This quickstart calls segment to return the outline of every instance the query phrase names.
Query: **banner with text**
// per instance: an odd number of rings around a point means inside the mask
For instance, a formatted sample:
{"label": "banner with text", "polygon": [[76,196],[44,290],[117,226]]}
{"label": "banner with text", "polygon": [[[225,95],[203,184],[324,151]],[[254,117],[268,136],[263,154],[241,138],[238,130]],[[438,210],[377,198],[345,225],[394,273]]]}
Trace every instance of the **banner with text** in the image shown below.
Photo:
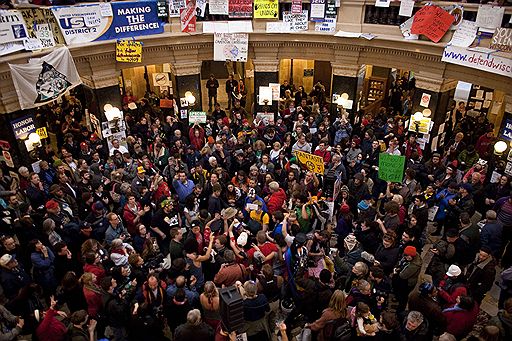
{"label": "banner with text", "polygon": [[512,78],[512,60],[502,57],[487,53],[469,50],[465,48],[453,46],[446,46],[443,52],[442,61],[449,63],[460,65],[484,71],[501,75]]}
{"label": "banner with text", "polygon": [[326,4],[326,0],[311,0],[310,7],[310,20],[313,21],[323,21],[325,18]]}
{"label": "banner with text", "polygon": [[248,42],[249,38],[248,34],[244,33],[236,33],[232,34],[228,33],[214,33],[214,61],[235,61],[246,62],[248,54]]}
{"label": "banner with text", "polygon": [[60,30],[59,25],[50,8],[28,8],[19,10],[22,14],[26,24],[28,37],[38,40],[41,48],[50,48],[56,45],[65,44],[64,38]]}
{"label": "banner with text", "polygon": [[259,19],[279,19],[279,0],[254,0],[254,18]]}
{"label": "banner with text", "polygon": [[121,40],[116,42],[116,61],[121,62],[140,63],[142,60],[142,42],[127,40]]}
{"label": "banner with text", "polygon": [[403,179],[404,168],[405,164],[405,156],[392,155],[385,153],[381,153],[379,156],[378,175],[379,179],[386,181],[397,183],[401,183]]}
{"label": "banner with text", "polygon": [[8,11],[0,11],[0,44],[12,42],[17,41],[24,41],[27,37],[27,30],[23,16],[21,12],[16,10],[10,10]]}
{"label": "banner with text", "polygon": [[52,7],[52,10],[59,23],[61,30],[67,44],[76,44],[99,40],[110,40],[162,33],[164,29],[163,25],[158,17],[157,5],[156,1],[142,1],[138,2],[119,2],[85,5],[56,7]]}
{"label": "banner with text", "polygon": [[21,140],[27,139],[29,134],[35,132],[36,130],[34,119],[33,115],[27,115],[18,119],[11,121],[11,125],[14,135],[16,139]]}
{"label": "banner with text", "polygon": [[186,4],[186,7],[180,10],[181,31],[187,33],[191,33],[196,32],[196,16],[195,12],[196,4],[195,0],[188,0]]}
{"label": "banner with text", "polygon": [[253,14],[253,0],[229,0],[229,18],[252,18]]}
{"label": "banner with text", "polygon": [[65,92],[82,83],[74,62],[72,57],[67,47],[62,47],[54,50],[44,57],[30,59],[28,64],[9,64],[13,81],[18,97],[21,108],[26,109],[43,105],[48,103],[62,96]]}

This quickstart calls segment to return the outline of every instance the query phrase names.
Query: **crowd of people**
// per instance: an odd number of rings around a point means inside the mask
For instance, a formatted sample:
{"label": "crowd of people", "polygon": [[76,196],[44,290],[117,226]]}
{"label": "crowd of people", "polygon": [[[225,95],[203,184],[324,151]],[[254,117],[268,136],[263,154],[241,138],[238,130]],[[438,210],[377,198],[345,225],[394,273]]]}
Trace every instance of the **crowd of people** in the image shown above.
{"label": "crowd of people", "polygon": [[[127,132],[126,141],[113,140],[111,148],[82,124],[82,107],[76,99],[47,107],[50,128],[59,135],[58,150],[42,147],[37,174],[22,165],[14,175],[4,164],[0,172],[0,249],[0,340],[14,340],[28,334],[33,340],[169,340],[232,340],[244,333],[249,340],[269,340],[277,333],[284,341],[299,333],[303,340],[433,340],[460,340],[472,333],[483,299],[495,281],[499,261],[501,266],[499,313],[471,338],[479,340],[506,340],[512,333],[512,263],[506,247],[512,236],[512,195],[509,181],[492,154],[495,139],[486,118],[468,116],[462,102],[451,110],[446,147],[434,153],[421,149],[417,134],[406,130],[414,84],[407,79],[395,80],[389,107],[384,107],[375,115],[348,114],[342,107],[332,113],[320,82],[309,95],[301,88],[295,93],[287,82],[281,86],[281,104],[273,119],[252,116],[234,95],[230,111],[224,112],[213,93],[207,124],[183,120],[171,109],[160,110],[157,99],[126,99],[123,109]],[[243,299],[243,324],[234,330],[221,312],[223,290],[233,286]],[[403,182],[391,184],[378,178],[380,153],[406,156]],[[322,157],[325,171],[317,174],[296,159],[296,150]]]}

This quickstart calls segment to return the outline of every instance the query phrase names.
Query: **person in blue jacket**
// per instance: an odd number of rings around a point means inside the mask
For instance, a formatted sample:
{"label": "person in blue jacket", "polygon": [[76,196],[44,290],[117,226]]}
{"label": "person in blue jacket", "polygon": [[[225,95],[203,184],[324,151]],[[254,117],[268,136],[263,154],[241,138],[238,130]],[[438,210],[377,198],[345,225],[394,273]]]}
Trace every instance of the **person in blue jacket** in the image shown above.
{"label": "person in blue jacket", "polygon": [[439,208],[434,219],[437,224],[436,231],[431,234],[435,236],[440,235],[446,218],[446,214],[449,207],[449,200],[453,198],[457,195],[458,191],[458,186],[455,182],[451,182],[448,186],[448,188],[440,189],[436,195],[435,198]]}

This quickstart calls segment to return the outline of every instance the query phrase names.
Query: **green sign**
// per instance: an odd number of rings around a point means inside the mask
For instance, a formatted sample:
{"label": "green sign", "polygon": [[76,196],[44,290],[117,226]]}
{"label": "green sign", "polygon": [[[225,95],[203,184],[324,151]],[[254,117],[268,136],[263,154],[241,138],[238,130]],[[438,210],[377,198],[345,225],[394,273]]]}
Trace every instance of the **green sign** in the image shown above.
{"label": "green sign", "polygon": [[405,164],[405,156],[400,156],[383,153],[379,154],[379,163],[378,176],[381,180],[397,183],[401,183],[403,179],[404,168]]}

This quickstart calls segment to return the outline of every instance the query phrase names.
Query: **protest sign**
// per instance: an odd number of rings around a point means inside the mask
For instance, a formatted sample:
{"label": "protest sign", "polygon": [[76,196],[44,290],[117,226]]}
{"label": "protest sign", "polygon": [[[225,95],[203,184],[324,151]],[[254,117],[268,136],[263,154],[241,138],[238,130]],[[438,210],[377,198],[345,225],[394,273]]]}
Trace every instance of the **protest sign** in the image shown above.
{"label": "protest sign", "polygon": [[390,4],[391,0],[376,0],[375,5],[375,7],[390,7]]}
{"label": "protest sign", "polygon": [[302,13],[302,0],[292,0],[291,13],[294,14],[298,14]]}
{"label": "protest sign", "polygon": [[495,32],[494,32],[490,46],[491,49],[496,49],[501,51],[512,52],[512,29],[506,28],[496,28]]}
{"label": "protest sign", "polygon": [[478,26],[482,28],[493,29],[500,27],[502,22],[505,8],[492,5],[480,5],[477,13],[476,22]]}
{"label": "protest sign", "polygon": [[253,6],[253,0],[229,0],[229,18],[252,18]]}
{"label": "protest sign", "polygon": [[8,11],[0,11],[0,43],[7,43],[15,41],[22,41],[28,37],[27,30],[23,16],[21,12],[16,10],[10,10]]}
{"label": "protest sign", "polygon": [[453,17],[454,15],[454,20],[451,26],[450,25],[450,30],[456,30],[462,22],[463,18],[464,10],[463,6],[458,4],[451,5],[451,9],[446,9],[446,7],[444,7]]}
{"label": "protest sign", "polygon": [[272,112],[258,112],[256,115],[257,119],[261,120],[265,122],[265,124],[268,124],[269,121],[274,121],[274,113]]}
{"label": "protest sign", "polygon": [[161,87],[162,86],[169,86],[170,84],[169,76],[167,72],[162,72],[160,73],[153,73],[152,75],[153,81],[153,85]]}
{"label": "protest sign", "polygon": [[189,124],[192,125],[196,123],[206,123],[207,116],[206,112],[202,111],[190,111],[189,114]]}
{"label": "protest sign", "polygon": [[187,2],[185,8],[180,9],[180,15],[181,31],[187,33],[192,33],[196,31],[196,29],[195,0],[187,0]]}
{"label": "protest sign", "polygon": [[27,115],[18,119],[11,121],[11,126],[14,133],[15,138],[21,140],[27,139],[29,134],[35,132],[36,130],[34,119],[33,115]]}
{"label": "protest sign", "polygon": [[248,34],[244,33],[214,33],[214,61],[239,61],[243,62],[247,61],[248,47]]}
{"label": "protest sign", "polygon": [[110,40],[162,33],[164,28],[158,17],[157,5],[156,2],[144,1],[139,2],[114,2],[110,4],[112,8],[112,17],[102,16],[102,9],[99,4],[89,4],[85,5],[52,7],[51,9],[59,24],[62,33],[68,45],[84,43],[99,40]]}
{"label": "protest sign", "polygon": [[142,42],[129,40],[121,40],[116,42],[116,61],[121,62],[140,63],[142,60]]}
{"label": "protest sign", "polygon": [[291,24],[280,21],[276,21],[278,22],[267,22],[266,25],[266,33],[289,33],[290,31],[290,25]]}
{"label": "protest sign", "polygon": [[420,37],[416,34],[412,34],[411,32],[411,29],[414,18],[412,17],[411,17],[399,26],[402,33],[402,34],[406,40],[418,40],[419,38]]}
{"label": "protest sign", "polygon": [[414,16],[413,23],[411,29],[411,34],[423,34],[435,43],[439,42],[446,32],[447,32],[454,20],[454,17],[440,7],[432,5],[422,7]]}
{"label": "protest sign", "polygon": [[450,45],[445,48],[443,52],[442,61],[477,69],[487,72],[503,75],[507,77],[512,77],[512,62],[510,59],[494,55],[489,53],[453,46]]}
{"label": "protest sign", "polygon": [[161,99],[160,98],[159,103],[160,108],[169,108],[169,109],[174,107],[174,101],[170,99]]}
{"label": "protest sign", "polygon": [[0,56],[6,55],[12,53],[20,51],[24,49],[24,45],[23,41],[18,41],[16,42],[12,42],[8,43],[0,44]]}
{"label": "protest sign", "polygon": [[228,15],[229,11],[229,4],[228,0],[209,0],[209,13],[213,15]]}
{"label": "protest sign", "polygon": [[508,118],[506,121],[506,123],[501,133],[501,137],[509,141],[512,141],[512,119]]}
{"label": "protest sign", "polygon": [[47,127],[40,127],[42,128],[38,128],[37,127],[36,132],[42,140],[43,139],[48,138],[48,134],[46,128]]}
{"label": "protest sign", "polygon": [[305,10],[300,14],[293,14],[290,12],[283,12],[283,22],[288,23],[289,23],[291,32],[304,31],[308,30],[308,12],[309,11]]}
{"label": "protest sign", "polygon": [[279,0],[254,0],[254,18],[278,19],[279,15]]}
{"label": "protest sign", "polygon": [[323,21],[325,17],[326,4],[326,0],[311,0],[310,7],[310,20],[313,21]]}
{"label": "protest sign", "polygon": [[295,154],[297,158],[297,160],[309,170],[317,174],[323,175],[325,171],[324,165],[324,161],[322,157],[305,152],[301,151],[295,151]]}
{"label": "protest sign", "polygon": [[415,1],[413,0],[401,0],[400,4],[399,15],[400,16],[411,17],[414,7]]}
{"label": "protest sign", "polygon": [[420,104],[420,106],[427,107],[428,107],[430,101],[431,95],[429,94],[423,93],[421,97]]}
{"label": "protest sign", "polygon": [[424,117],[418,122],[414,121],[413,117],[411,117],[409,121],[408,128],[409,131],[416,132],[422,134],[428,134],[430,130],[431,126],[431,120],[430,118]]}
{"label": "protest sign", "polygon": [[325,18],[336,18],[337,16],[336,0],[327,0],[326,8],[325,13]]}
{"label": "protest sign", "polygon": [[316,32],[335,33],[336,29],[336,18],[327,18],[322,22],[316,22],[315,25],[315,30]]}
{"label": "protest sign", "polygon": [[186,0],[169,0],[169,17],[174,17],[179,18],[180,16],[180,11],[186,7]]}
{"label": "protest sign", "polygon": [[456,31],[455,31],[449,44],[456,46],[463,47],[467,47],[471,45],[476,37],[478,27],[475,22],[467,20],[463,20],[460,24]]}
{"label": "protest sign", "polygon": [[19,10],[22,14],[26,24],[28,37],[38,39],[43,49],[44,48],[50,48],[60,44],[65,44],[64,38],[60,30],[59,25],[50,8],[27,8]]}
{"label": "protest sign", "polygon": [[82,83],[73,59],[69,51],[66,47],[61,47],[53,50],[50,54],[40,58],[32,58],[29,63],[23,64],[9,64],[10,69],[13,82],[17,93],[21,108],[26,109],[46,104],[61,97],[65,92]]}
{"label": "protest sign", "polygon": [[157,0],[157,14],[158,18],[162,19],[166,19],[168,17],[168,13],[169,7],[166,0]]}
{"label": "protest sign", "polygon": [[397,183],[401,183],[403,179],[404,168],[405,164],[405,156],[392,155],[385,153],[381,153],[379,156],[378,177],[382,180]]}

